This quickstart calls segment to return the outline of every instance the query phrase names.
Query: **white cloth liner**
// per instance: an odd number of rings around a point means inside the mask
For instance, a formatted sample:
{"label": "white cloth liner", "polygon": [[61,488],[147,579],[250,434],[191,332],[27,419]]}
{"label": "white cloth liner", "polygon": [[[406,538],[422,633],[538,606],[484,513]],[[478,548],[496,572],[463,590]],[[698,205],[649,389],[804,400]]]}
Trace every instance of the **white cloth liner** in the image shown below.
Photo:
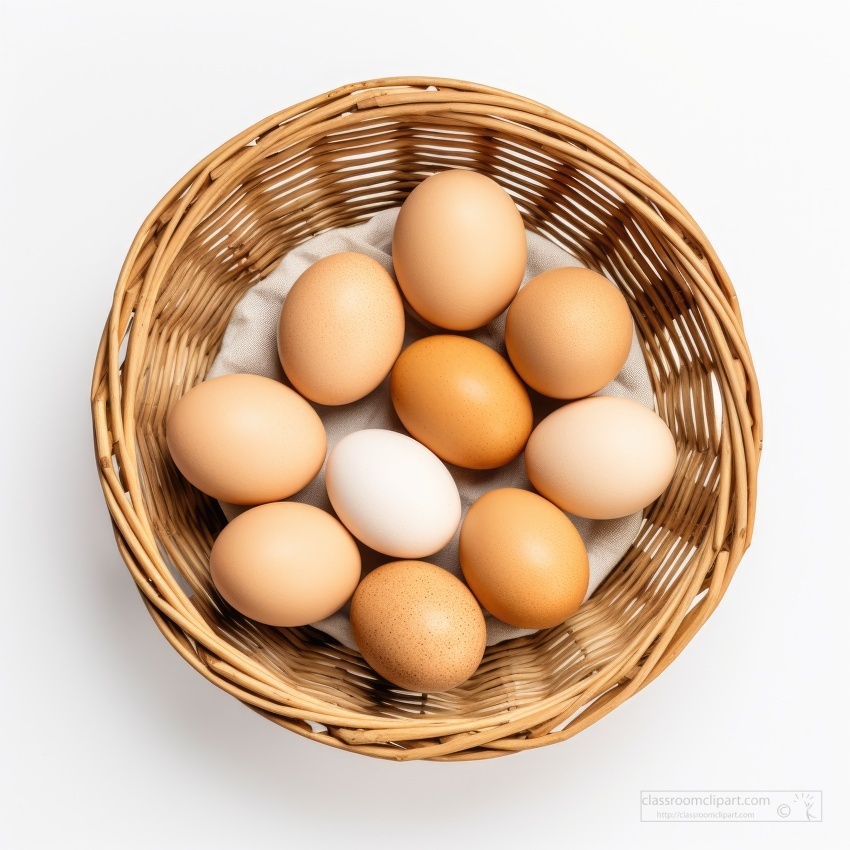
{"label": "white cloth liner", "polygon": [[[360,225],[328,231],[311,239],[289,252],[269,275],[249,290],[236,306],[223,336],[222,346],[206,377],[210,378],[232,373],[252,373],[287,382],[277,355],[276,332],[281,306],[292,285],[307,267],[324,256],[341,251],[357,251],[376,259],[393,275],[390,249],[397,208],[380,212]],[[640,530],[642,512],[618,519],[602,521],[570,516],[587,546],[590,566],[589,596],[624,555]],[[394,411],[387,378],[372,394],[352,404],[336,407],[313,404],[326,427],[329,451],[344,435],[366,428],[384,428],[406,433]],[[488,490],[500,487],[532,488],[525,472],[523,455],[501,468],[484,471],[470,470],[447,464],[459,488],[464,514],[474,500]],[[629,397],[654,410],[650,378],[635,334],[629,357],[619,376],[598,394]],[[528,258],[523,283],[551,268],[582,265],[571,255],[540,236],[527,231]],[[350,647],[355,648],[347,606],[314,626]],[[290,500],[309,503],[333,514],[324,484],[324,465],[318,476]],[[507,357],[504,342],[505,313],[486,326],[468,334]],[[534,630],[518,629],[486,614],[488,646],[518,636],[532,634]],[[458,532],[445,548],[425,559],[462,577],[458,557]],[[364,573],[393,559],[360,545]],[[408,315],[406,319],[405,347],[431,332]],[[562,404],[531,392],[536,421]],[[246,508],[221,504],[226,517],[232,519]]]}

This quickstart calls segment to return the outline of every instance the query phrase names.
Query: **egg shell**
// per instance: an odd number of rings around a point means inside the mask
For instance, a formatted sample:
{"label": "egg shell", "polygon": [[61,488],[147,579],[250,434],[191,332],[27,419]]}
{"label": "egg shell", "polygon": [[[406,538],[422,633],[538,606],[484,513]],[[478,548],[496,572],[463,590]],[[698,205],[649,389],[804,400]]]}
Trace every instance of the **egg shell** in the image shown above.
{"label": "egg shell", "polygon": [[247,617],[272,626],[283,627],[301,626],[324,619],[342,607],[354,591],[360,577],[360,557],[356,542],[341,524],[329,514],[313,506],[295,502],[279,502],[255,507],[238,516],[225,527],[214,543],[210,558],[211,576],[218,591],[229,604]]}
{"label": "egg shell", "polygon": [[569,518],[551,502],[530,491],[514,488],[500,488],[485,493],[470,506],[461,529],[459,551],[462,570],[469,587],[486,610],[504,622],[520,628],[537,629],[549,628],[561,623],[578,610],[587,591],[589,579],[589,562],[584,542]]}
{"label": "egg shell", "polygon": [[634,401],[625,398],[598,396],[570,403],[553,412],[536,427],[529,440],[525,453],[526,470],[531,483],[540,494],[570,513],[592,519],[614,519],[640,511],[656,499],[669,485],[674,473],[677,459],[675,441],[668,427],[657,414]]}
{"label": "egg shell", "polygon": [[419,315],[436,326],[452,330],[468,330],[484,326],[505,310],[519,288],[525,270],[527,249],[523,219],[510,196],[494,180],[472,171],[448,170],[429,176],[413,190],[402,206],[395,225],[392,245],[393,263],[399,284],[409,303]]}
{"label": "egg shell", "polygon": [[178,400],[170,412],[166,424],[166,439],[173,460],[180,471],[195,487],[214,498],[238,505],[255,505],[285,498],[299,491],[315,477],[324,462],[327,445],[325,429],[318,415],[306,401],[290,388],[269,378],[245,374],[233,374],[210,379],[196,386]]}
{"label": "egg shell", "polygon": [[326,487],[331,504],[342,522],[362,542],[381,553],[400,558],[426,557],[444,547],[454,536],[461,518],[461,501],[454,479],[440,460],[424,446],[407,436],[393,431],[378,429],[368,429],[351,433],[338,442],[329,455],[326,470]]}
{"label": "egg shell", "polygon": [[512,364],[524,381],[539,392],[558,399],[575,399],[596,393],[617,376],[628,358],[633,334],[633,322],[627,301],[616,287],[599,273],[585,268],[570,267],[549,270],[535,277],[524,286],[511,305],[506,318],[505,342]]}
{"label": "egg shell", "polygon": [[391,398],[397,414],[410,434],[447,462],[473,469],[491,469],[509,462],[521,452],[532,430],[532,408],[527,391],[507,361],[492,349],[480,342],[456,335],[433,335],[417,341],[404,350],[394,366],[390,382]]}
{"label": "egg shell", "polygon": [[378,674],[399,687],[419,693],[441,692],[456,687],[472,676],[481,662],[485,650],[486,630],[483,614],[473,595],[460,580],[445,570],[430,563],[405,560],[383,565],[366,576],[355,591],[351,606],[351,623],[355,641],[363,657]]}
{"label": "egg shell", "polygon": [[402,347],[404,332],[404,310],[401,296],[391,276],[377,260],[356,252],[341,252],[324,257],[305,270],[296,281],[283,303],[278,326],[278,350],[282,366],[292,385],[307,398],[322,405],[340,405],[356,401],[374,390],[388,374]]}

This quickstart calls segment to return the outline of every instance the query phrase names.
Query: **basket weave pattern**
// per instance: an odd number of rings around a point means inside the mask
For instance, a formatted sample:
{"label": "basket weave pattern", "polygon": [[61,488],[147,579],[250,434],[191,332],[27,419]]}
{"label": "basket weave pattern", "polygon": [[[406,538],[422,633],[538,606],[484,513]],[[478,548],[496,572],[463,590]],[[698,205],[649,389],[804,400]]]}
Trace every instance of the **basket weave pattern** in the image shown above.
{"label": "basket weave pattern", "polygon": [[[354,752],[389,759],[467,760],[497,756],[564,740],[592,724],[658,676],[682,650],[719,603],[751,539],[762,428],[758,388],[733,287],[703,233],[682,206],[638,164],[602,136],[539,103],[488,87],[454,80],[395,78],[345,86],[269,117],[217,149],[188,173],[159,203],[138,232],[123,266],[95,365],[91,400],[99,471],[119,550],[154,621],[171,645],[202,675],[273,722],[315,740]],[[207,374],[236,301],[294,246],[326,229],[359,223],[381,209],[400,205],[417,183],[436,170],[471,168],[497,180],[515,199],[527,226],[616,282],[630,304],[651,376],[658,410],[676,437],[679,463],[670,489],[648,509],[637,541],[592,598],[562,626],[489,647],[475,677],[451,692],[427,695],[406,692],[376,677],[360,656],[313,628],[275,629],[249,621],[222,603],[209,580],[209,550],[224,521],[215,502],[192,488],[177,472],[166,449],[164,424],[172,404]]]}

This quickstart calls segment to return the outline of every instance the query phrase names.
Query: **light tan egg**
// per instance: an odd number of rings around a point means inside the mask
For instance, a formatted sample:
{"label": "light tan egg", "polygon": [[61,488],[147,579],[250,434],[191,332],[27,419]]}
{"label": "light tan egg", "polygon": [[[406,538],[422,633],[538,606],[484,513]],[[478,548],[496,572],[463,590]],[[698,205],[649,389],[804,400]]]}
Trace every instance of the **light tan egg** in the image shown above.
{"label": "light tan egg", "polygon": [[298,502],[279,502],[255,507],[238,516],[225,527],[214,543],[210,558],[211,577],[218,591],[231,606],[246,616],[265,624],[280,627],[301,626],[321,620],[339,610],[351,596],[360,578],[360,555],[354,539],[334,517],[316,507]]}
{"label": "light tan egg", "polygon": [[355,641],[364,658],[377,673],[399,687],[419,693],[439,692],[457,687],[473,675],[481,662],[485,648],[486,630],[483,614],[472,593],[459,579],[440,567],[421,561],[395,561],[377,568],[362,580],[351,600],[351,622]]}
{"label": "light tan egg", "polygon": [[524,224],[514,201],[495,181],[479,173],[463,170],[448,170],[430,176],[416,187],[403,204],[394,229],[392,249],[395,272],[403,293],[415,311],[430,323],[451,330],[468,330],[486,325],[504,311],[518,290],[525,270],[527,249]]}
{"label": "light tan egg", "polygon": [[471,505],[462,525],[459,544],[460,561],[464,576],[471,590],[486,610],[506,623],[520,628],[541,629],[557,626],[578,610],[586,593],[589,580],[588,556],[583,540],[573,524],[561,510],[541,496],[526,490],[511,488],[502,488],[487,492]]}
{"label": "light tan egg", "polygon": [[365,255],[353,252],[341,252],[322,258],[305,270],[295,283],[283,303],[278,326],[278,351],[283,368],[292,385],[306,398],[323,405],[339,405],[356,401],[374,390],[386,377],[401,349],[404,335],[404,311],[402,299],[393,279],[380,263]]}
{"label": "light tan egg", "polygon": [[299,491],[315,477],[323,464],[327,446],[325,430],[320,418],[306,400],[278,381],[256,375],[234,374],[210,379],[196,386],[178,400],[167,418],[166,437],[170,453],[178,469],[195,487],[214,498],[235,504],[252,505],[283,499]]}
{"label": "light tan egg", "polygon": [[507,361],[486,345],[466,337],[451,335],[434,335],[419,340],[408,347],[397,360],[390,379],[391,398],[397,414],[410,434],[447,462],[474,469],[491,469],[507,463],[522,451],[532,427],[532,410],[527,391]]}
{"label": "light tan egg", "polygon": [[524,381],[540,393],[559,399],[575,399],[596,393],[617,376],[627,360],[633,336],[633,323],[628,304],[618,289],[603,276],[589,269],[572,267],[552,269],[537,276],[522,288],[509,309],[506,322],[505,341],[512,364]]}
{"label": "light tan egg", "polygon": [[528,477],[539,493],[566,511],[592,519],[613,519],[639,512],[661,495],[671,482],[676,467],[677,455],[675,441],[667,425],[656,413],[629,399],[597,395],[562,406],[543,420],[534,430],[526,447],[525,460]]}

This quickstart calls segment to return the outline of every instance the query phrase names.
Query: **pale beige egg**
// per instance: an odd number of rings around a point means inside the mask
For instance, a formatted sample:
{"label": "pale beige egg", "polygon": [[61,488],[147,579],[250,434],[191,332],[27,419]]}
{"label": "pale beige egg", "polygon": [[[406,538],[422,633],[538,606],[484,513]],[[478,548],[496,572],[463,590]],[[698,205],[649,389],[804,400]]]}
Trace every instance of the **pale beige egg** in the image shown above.
{"label": "pale beige egg", "polygon": [[355,641],[364,658],[377,673],[399,687],[419,693],[428,693],[449,690],[469,679],[479,666],[485,650],[486,630],[483,614],[472,593],[460,580],[445,570],[430,563],[409,560],[392,562],[379,567],[363,579],[351,600],[351,622]]}
{"label": "pale beige egg", "polygon": [[280,627],[300,626],[319,621],[339,610],[351,596],[360,578],[361,565],[359,551],[353,538],[337,519],[316,507],[298,502],[279,502],[255,507],[238,516],[225,527],[214,543],[210,558],[211,577],[218,591],[229,604],[244,615],[265,624]]}
{"label": "pale beige egg", "polygon": [[356,401],[374,390],[389,373],[401,349],[404,335],[404,309],[400,293],[390,274],[376,260],[357,252],[341,252],[322,258],[305,270],[295,283],[283,303],[278,326],[278,350],[282,366],[292,385],[305,397],[319,404],[339,405]]}
{"label": "pale beige egg", "polygon": [[486,610],[506,623],[520,628],[535,629],[549,628],[561,623],[578,610],[587,591],[589,579],[589,562],[584,542],[570,519],[556,506],[539,495],[523,489],[502,488],[486,492],[471,505],[462,524],[459,545],[460,561],[464,576],[471,590]]}
{"label": "pale beige egg", "polygon": [[497,182],[481,174],[465,170],[448,170],[430,176],[417,186],[403,204],[394,228],[392,248],[394,268],[402,291],[413,309],[428,322],[448,330],[470,330],[487,324],[504,311],[518,290],[525,270],[527,249],[523,220],[512,198]]}
{"label": "pale beige egg", "polygon": [[633,335],[633,322],[627,301],[614,285],[597,272],[584,268],[570,267],[549,270],[532,279],[522,288],[509,309],[506,322],[505,343],[513,366],[528,385],[545,395],[561,399],[574,399],[595,394],[617,376],[628,358]]}
{"label": "pale beige egg", "polygon": [[614,519],[640,511],[659,497],[671,482],[676,467],[677,455],[675,441],[665,422],[654,412],[632,400],[618,397],[598,396],[576,401],[561,407],[547,417],[534,429],[525,450],[525,460],[528,477],[537,491],[565,511],[592,519]]}
{"label": "pale beige egg", "polygon": [[324,461],[327,445],[325,430],[320,418],[307,401],[280,382],[256,375],[234,374],[203,381],[180,398],[171,410],[166,423],[166,439],[173,461],[187,480],[204,493],[226,502],[243,505],[255,505],[285,498],[302,489],[317,475]]}

